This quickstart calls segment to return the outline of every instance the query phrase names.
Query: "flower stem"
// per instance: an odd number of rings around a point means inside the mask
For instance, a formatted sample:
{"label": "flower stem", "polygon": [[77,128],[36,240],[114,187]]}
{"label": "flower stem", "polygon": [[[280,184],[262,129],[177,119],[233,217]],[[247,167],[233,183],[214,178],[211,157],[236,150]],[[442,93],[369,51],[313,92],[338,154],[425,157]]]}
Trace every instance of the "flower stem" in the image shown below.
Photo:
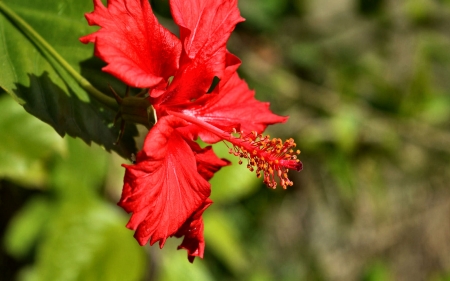
{"label": "flower stem", "polygon": [[12,21],[37,47],[44,55],[48,55],[61,65],[84,90],[97,100],[110,108],[114,110],[118,110],[118,105],[114,98],[108,96],[97,89],[86,79],[77,72],[57,51],[24,20],[7,6],[4,2],[0,0],[0,11]]}

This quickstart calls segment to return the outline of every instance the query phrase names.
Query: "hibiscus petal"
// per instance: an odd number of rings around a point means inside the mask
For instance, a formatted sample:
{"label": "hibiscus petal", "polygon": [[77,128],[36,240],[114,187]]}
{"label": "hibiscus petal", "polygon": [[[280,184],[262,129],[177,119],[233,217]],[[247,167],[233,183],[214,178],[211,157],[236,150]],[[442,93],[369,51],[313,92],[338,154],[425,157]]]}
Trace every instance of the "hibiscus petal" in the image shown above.
{"label": "hibiscus petal", "polygon": [[180,68],[174,78],[163,101],[168,105],[175,105],[191,101],[196,99],[207,92],[215,76],[222,78],[226,63],[227,55],[226,44],[232,31],[234,30],[236,24],[244,20],[240,15],[236,0],[194,0],[190,1],[180,0],[171,0],[171,9],[174,20],[180,26],[180,38],[183,45],[183,50],[180,60]]}
{"label": "hibiscus petal", "polygon": [[220,80],[222,82],[218,84],[214,90],[216,91],[214,92],[219,92],[220,87],[221,87],[228,82],[233,75],[234,75],[241,64],[241,60],[236,56],[228,51],[227,50],[226,57],[226,61],[224,73]]}
{"label": "hibiscus petal", "polygon": [[204,228],[203,220],[201,216],[206,208],[210,206],[213,202],[208,198],[194,213],[183,225],[175,235],[176,237],[180,237],[184,236],[183,242],[179,245],[178,249],[186,249],[188,253],[188,260],[192,263],[196,256],[203,258],[205,243],[203,234]]}
{"label": "hibiscus petal", "polygon": [[[225,60],[225,66],[222,77],[219,79],[219,83],[215,86],[211,92],[205,93],[203,95],[193,102],[192,100],[184,104],[178,104],[174,107],[183,108],[187,108],[195,106],[199,107],[200,106],[207,106],[211,99],[211,93],[215,94],[219,93],[220,89],[226,84],[235,73],[241,64],[241,60],[236,56],[228,51],[227,50]],[[166,105],[167,110],[172,110],[174,109]]]}
{"label": "hibiscus petal", "polygon": [[91,42],[95,43],[95,55],[105,61],[108,65],[102,69],[115,76],[130,86],[142,88],[152,87],[174,75],[178,67],[181,45],[180,40],[159,23],[153,13],[148,0],[109,0],[106,8],[100,0],[94,0],[94,11],[85,15],[90,25],[99,25],[101,29],[89,35],[80,38],[81,42],[86,43]]}
{"label": "hibiscus petal", "polygon": [[171,0],[170,4],[172,13],[174,20],[180,27],[180,40],[182,41],[185,54],[192,59],[200,55],[204,57],[208,57],[213,56],[216,51],[224,47],[228,39],[236,24],[244,20],[240,15],[237,5],[237,0],[193,0],[189,1],[181,0]]}
{"label": "hibiscus petal", "polygon": [[[183,114],[194,116],[201,120],[230,133],[232,128],[246,132],[255,131],[258,133],[262,133],[268,125],[285,122],[287,117],[280,116],[273,114],[269,108],[269,103],[256,100],[254,96],[254,91],[249,89],[247,84],[244,80],[240,79],[236,71],[228,81],[220,82],[218,91],[203,97],[197,104],[195,103],[188,109],[183,110]],[[222,139],[197,126],[195,132],[204,141],[208,143],[214,143]]]}
{"label": "hibiscus petal", "polygon": [[[225,166],[231,165],[231,162],[226,159],[222,159],[217,157],[213,150],[211,146],[207,146],[202,149],[197,142],[187,141],[195,155],[197,166],[197,170],[199,174],[203,176],[205,180],[209,181],[215,173]],[[191,125],[178,129],[186,139],[190,140],[197,139],[198,137],[195,127]]]}
{"label": "hibiscus petal", "polygon": [[149,132],[145,141],[143,150],[138,153],[135,165],[123,165],[126,169],[122,196],[118,204],[128,212],[133,213],[127,225],[130,229],[136,230],[135,237],[141,245],[145,245],[149,239],[152,246],[157,240],[162,248],[166,239],[178,232],[180,228],[207,199],[210,194],[210,185],[197,170],[195,155],[190,146],[177,129],[186,125],[184,121],[172,116],[168,116],[160,119],[157,123]]}
{"label": "hibiscus petal", "polygon": [[232,163],[226,159],[221,159],[217,157],[213,150],[211,146],[208,146],[202,149],[196,142],[192,142],[190,146],[194,152],[197,163],[197,169],[200,175],[202,175],[205,180],[209,181],[217,171],[219,171],[222,167],[227,166]]}

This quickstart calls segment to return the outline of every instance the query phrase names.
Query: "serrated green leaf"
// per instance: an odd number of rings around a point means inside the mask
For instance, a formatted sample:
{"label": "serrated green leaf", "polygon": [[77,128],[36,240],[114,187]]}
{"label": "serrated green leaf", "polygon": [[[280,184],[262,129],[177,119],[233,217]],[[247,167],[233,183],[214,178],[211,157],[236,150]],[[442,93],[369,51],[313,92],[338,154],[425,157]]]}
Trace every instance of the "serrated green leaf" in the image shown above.
{"label": "serrated green leaf", "polygon": [[52,128],[28,114],[23,109],[20,105],[13,101],[11,97],[4,95],[0,97],[0,138],[2,141],[0,143],[0,177],[5,177],[28,186],[41,186],[47,181],[47,175],[45,171],[45,163],[51,155],[62,153],[65,149],[65,142],[61,137],[56,134]]}
{"label": "serrated green leaf", "polygon": [[[0,78],[0,86],[22,104],[27,111],[50,125],[62,136],[66,134],[83,139],[88,144],[94,142],[104,146],[107,151],[114,150],[124,157],[130,158],[131,154],[137,152],[133,136],[137,135],[137,131],[134,125],[128,125],[124,135],[119,145],[113,145],[119,134],[119,128],[112,125],[116,113],[90,97],[78,84],[68,71],[45,50],[29,38],[3,14],[0,14],[0,64],[2,68],[2,74]],[[93,46],[79,43],[79,37],[94,31],[89,26],[82,15],[92,9],[92,1],[88,0],[73,1],[69,0],[48,1],[44,0],[31,1],[23,0],[14,1],[8,0],[3,2],[19,15],[59,53],[70,65],[76,71],[81,73],[85,72],[89,73],[98,80],[95,84],[103,85],[102,89],[106,89],[109,83],[119,92],[123,91],[124,86],[112,77],[102,72],[98,65],[98,61],[90,59],[93,53]]]}

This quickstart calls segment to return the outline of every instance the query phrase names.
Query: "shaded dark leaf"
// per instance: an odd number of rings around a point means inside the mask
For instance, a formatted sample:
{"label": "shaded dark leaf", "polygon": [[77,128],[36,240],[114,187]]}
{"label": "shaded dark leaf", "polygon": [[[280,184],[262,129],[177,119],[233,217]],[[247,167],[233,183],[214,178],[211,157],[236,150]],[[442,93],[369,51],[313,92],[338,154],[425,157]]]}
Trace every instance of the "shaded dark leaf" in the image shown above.
{"label": "shaded dark leaf", "polygon": [[62,137],[67,134],[73,137],[79,137],[89,144],[93,142],[100,144],[108,151],[115,151],[124,157],[129,158],[135,151],[136,146],[133,137],[138,134],[135,125],[126,126],[124,135],[118,145],[114,145],[114,141],[118,138],[120,126],[115,126],[111,123],[115,116],[114,112],[102,106],[94,100],[90,102],[85,102],[81,100],[69,89],[69,96],[57,85],[50,80],[49,73],[45,72],[40,77],[33,74],[29,74],[30,86],[26,86],[21,84],[16,84],[15,95],[21,99],[26,101],[24,107],[26,111],[52,126]]}

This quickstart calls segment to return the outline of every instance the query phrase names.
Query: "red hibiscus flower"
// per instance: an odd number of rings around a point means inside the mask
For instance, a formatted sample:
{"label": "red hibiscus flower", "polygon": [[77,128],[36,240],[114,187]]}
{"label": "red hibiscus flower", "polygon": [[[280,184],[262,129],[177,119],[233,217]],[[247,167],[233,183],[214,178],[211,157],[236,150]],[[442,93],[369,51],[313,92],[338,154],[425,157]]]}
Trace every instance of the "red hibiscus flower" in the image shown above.
{"label": "red hibiscus flower", "polygon": [[[285,142],[260,135],[268,125],[287,121],[285,117],[277,116],[270,111],[268,103],[258,102],[244,81],[240,79],[236,71],[241,61],[226,50],[226,43],[236,24],[243,21],[238,9],[236,0],[171,0],[170,5],[173,18],[179,29],[179,38],[159,24],[147,0],[109,0],[106,8],[100,0],[94,0],[94,12],[85,15],[89,24],[101,26],[100,30],[79,39],[84,43],[95,42],[95,54],[107,63],[103,70],[119,78],[129,86],[148,89],[148,96],[144,99],[152,105],[157,122],[149,131],[142,150],[137,154],[135,165],[124,165],[126,171],[122,196],[118,204],[132,215],[126,227],[135,230],[135,237],[141,245],[158,242],[161,248],[170,236],[185,237],[179,248],[187,249],[189,261],[193,261],[196,256],[203,257],[204,246],[202,213],[212,202],[209,198],[211,190],[208,181],[221,167],[231,164],[226,160],[218,158],[210,147],[202,148],[194,141],[198,137],[210,144],[223,140],[231,143],[230,153],[248,162],[247,167],[261,177],[269,187],[275,188],[278,182],[284,188],[292,184],[287,175],[289,169],[300,171],[303,165],[297,158],[298,151],[294,151],[295,144],[292,139]],[[212,88],[213,81],[218,78],[220,82]]]}

